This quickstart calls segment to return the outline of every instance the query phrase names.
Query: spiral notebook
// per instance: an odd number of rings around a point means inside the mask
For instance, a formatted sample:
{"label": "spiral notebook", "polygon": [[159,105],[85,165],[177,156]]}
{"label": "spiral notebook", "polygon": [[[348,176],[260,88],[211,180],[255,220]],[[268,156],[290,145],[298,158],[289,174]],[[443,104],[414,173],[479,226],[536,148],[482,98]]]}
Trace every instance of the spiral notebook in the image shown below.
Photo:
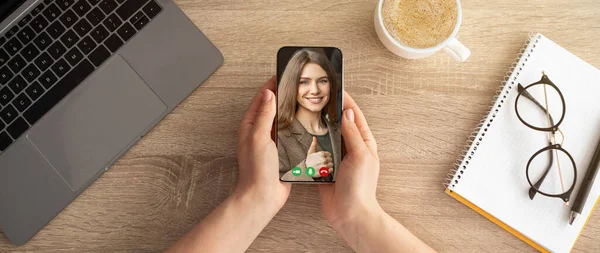
{"label": "spiral notebook", "polygon": [[461,157],[450,172],[444,185],[448,194],[542,252],[570,252],[595,206],[600,192],[599,176],[593,184],[592,189],[580,217],[572,226],[568,224],[570,206],[565,206],[561,199],[542,196],[538,194],[533,200],[528,197],[529,185],[526,178],[525,168],[528,160],[536,151],[544,147],[544,143],[539,141],[540,135],[544,138],[544,133],[530,130],[521,123],[515,113],[515,100],[518,94],[517,84],[526,85],[540,80],[543,71],[562,91],[566,103],[565,118],[560,126],[565,136],[563,147],[571,153],[577,166],[577,180],[571,198],[571,205],[575,198],[600,137],[600,71],[547,38],[540,34],[531,35],[507,74],[494,98],[489,112],[478,125],[469,138]]}

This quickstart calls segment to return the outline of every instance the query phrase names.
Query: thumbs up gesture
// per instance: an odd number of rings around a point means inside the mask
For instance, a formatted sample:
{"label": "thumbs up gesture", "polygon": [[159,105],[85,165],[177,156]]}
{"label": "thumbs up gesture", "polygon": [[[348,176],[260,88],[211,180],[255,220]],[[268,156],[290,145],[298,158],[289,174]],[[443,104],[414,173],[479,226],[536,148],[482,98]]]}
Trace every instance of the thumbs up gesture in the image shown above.
{"label": "thumbs up gesture", "polygon": [[[331,153],[325,151],[321,151],[317,152],[316,150],[317,144],[317,138],[313,136],[312,142],[308,150],[306,159],[305,160],[306,167],[312,167],[315,171],[319,171],[321,168],[325,167],[329,169],[329,174],[333,173],[333,166],[332,157]],[[322,176],[317,172],[311,177],[315,178],[319,178]]]}

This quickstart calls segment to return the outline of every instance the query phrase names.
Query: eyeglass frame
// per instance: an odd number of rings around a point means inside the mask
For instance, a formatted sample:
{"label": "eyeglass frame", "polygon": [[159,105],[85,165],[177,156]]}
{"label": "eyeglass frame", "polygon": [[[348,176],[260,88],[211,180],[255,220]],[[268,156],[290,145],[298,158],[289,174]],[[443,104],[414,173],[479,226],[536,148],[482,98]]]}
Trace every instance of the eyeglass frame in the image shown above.
{"label": "eyeglass frame", "polygon": [[[531,189],[532,189],[536,192],[548,197],[556,197],[561,199],[567,204],[573,191],[574,190],[577,178],[577,169],[573,158],[569,152],[562,148],[561,144],[552,142],[552,140],[549,140],[550,144],[534,153],[528,161],[526,168],[526,178],[530,186],[530,198],[533,199],[534,194],[532,194]],[[524,87],[518,82],[518,88],[519,92],[515,100],[515,111],[519,120],[528,127],[534,130],[545,132],[551,132],[554,138],[557,131],[560,131],[559,127],[564,119],[566,111],[566,105],[563,94],[560,90],[549,78],[543,71],[542,74],[542,78],[538,81],[530,84]],[[573,181],[570,188],[566,191],[560,194],[548,194],[538,189],[535,185],[541,185],[546,176],[553,164],[552,157],[552,152],[550,157],[551,161],[543,176],[533,185],[529,177],[529,167],[532,161],[541,153],[552,149],[561,151],[567,155],[572,163],[574,172]],[[548,109],[544,107],[527,91],[530,87],[541,84],[544,85],[548,85],[557,91],[561,99],[563,108],[561,117],[558,123],[554,124],[553,120],[546,110]],[[548,116],[548,118],[552,125],[546,128],[538,127],[532,125],[523,120],[517,108],[518,102],[521,96],[524,96],[533,102],[545,112]]]}

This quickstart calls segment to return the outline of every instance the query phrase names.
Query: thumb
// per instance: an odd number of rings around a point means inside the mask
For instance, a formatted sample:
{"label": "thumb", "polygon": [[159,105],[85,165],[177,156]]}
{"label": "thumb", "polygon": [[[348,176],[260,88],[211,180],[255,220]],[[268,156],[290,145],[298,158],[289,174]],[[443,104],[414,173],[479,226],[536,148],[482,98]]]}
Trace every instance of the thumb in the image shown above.
{"label": "thumb", "polygon": [[275,102],[273,98],[274,96],[273,92],[265,88],[262,92],[262,98],[261,100],[262,104],[259,109],[256,116],[253,129],[254,132],[263,133],[270,137],[271,131],[273,124],[274,118],[276,113]]}
{"label": "thumb", "polygon": [[311,154],[316,152],[317,140],[318,139],[314,136],[313,135],[313,139],[310,147],[307,154]]}
{"label": "thumb", "polygon": [[366,149],[366,146],[358,128],[354,121],[354,112],[351,108],[344,111],[344,116],[342,120],[342,133],[346,148],[349,154],[355,152],[359,153]]}

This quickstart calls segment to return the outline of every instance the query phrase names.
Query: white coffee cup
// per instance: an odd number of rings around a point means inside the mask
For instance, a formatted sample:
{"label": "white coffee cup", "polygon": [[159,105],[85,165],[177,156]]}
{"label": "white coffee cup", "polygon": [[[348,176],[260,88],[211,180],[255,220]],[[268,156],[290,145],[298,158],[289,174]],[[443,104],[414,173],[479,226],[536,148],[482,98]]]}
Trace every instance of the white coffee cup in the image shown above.
{"label": "white coffee cup", "polygon": [[377,35],[385,47],[396,55],[409,59],[417,59],[429,56],[440,50],[443,50],[455,60],[459,62],[464,62],[471,54],[470,50],[455,38],[461,24],[462,16],[462,11],[460,1],[456,0],[458,14],[456,24],[452,33],[448,38],[438,45],[428,48],[413,48],[402,44],[393,38],[385,27],[382,16],[382,11],[384,0],[380,0],[375,11],[374,23]]}

